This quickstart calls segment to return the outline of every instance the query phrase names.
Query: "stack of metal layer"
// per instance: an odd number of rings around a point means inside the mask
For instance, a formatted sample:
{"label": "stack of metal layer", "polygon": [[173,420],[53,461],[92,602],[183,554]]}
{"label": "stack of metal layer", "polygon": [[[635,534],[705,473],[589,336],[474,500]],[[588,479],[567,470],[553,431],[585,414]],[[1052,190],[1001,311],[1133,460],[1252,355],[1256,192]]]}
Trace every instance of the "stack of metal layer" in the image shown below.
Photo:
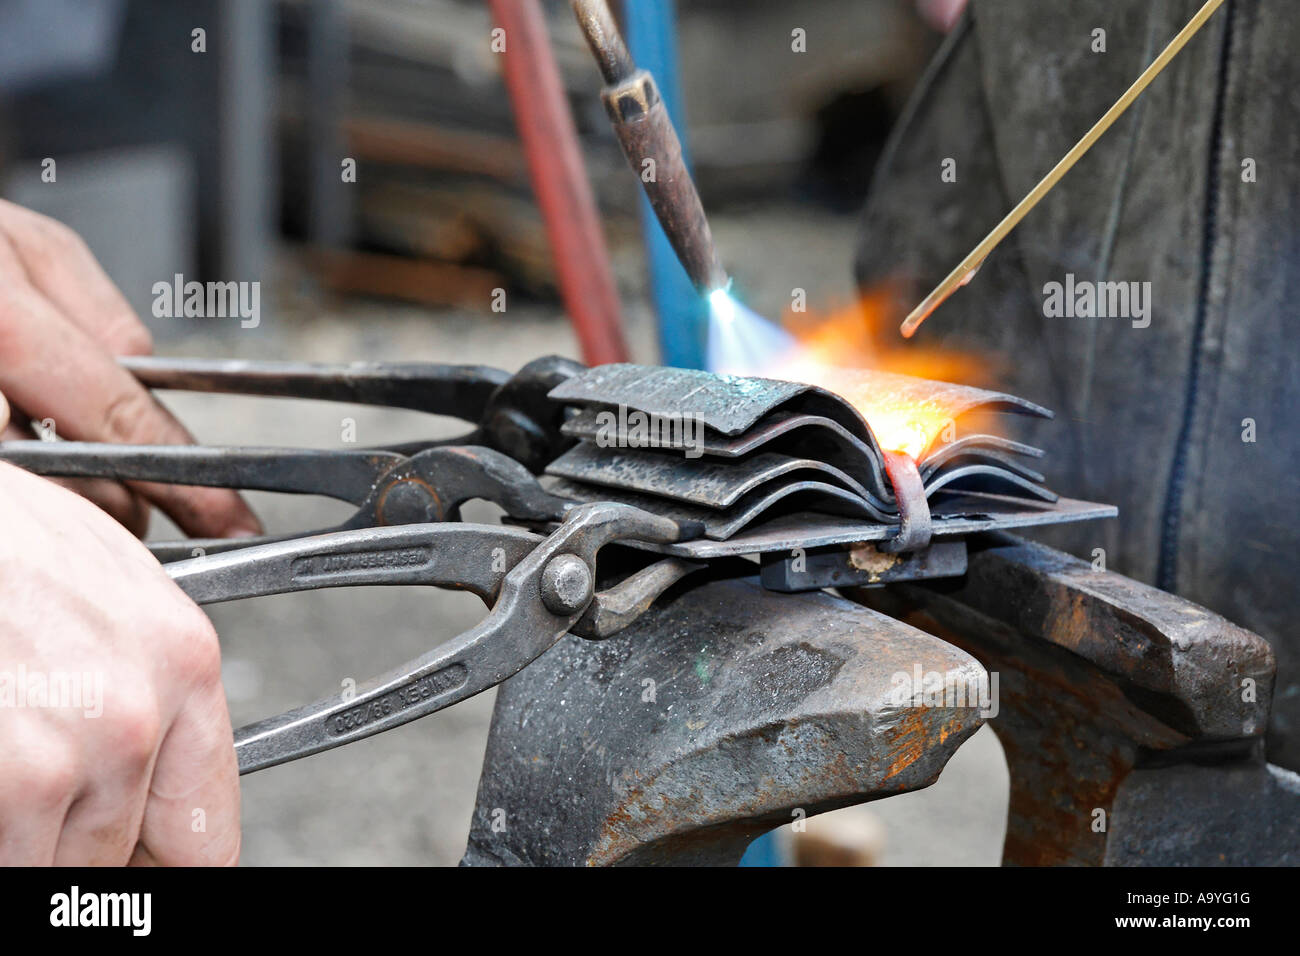
{"label": "stack of metal layer", "polygon": [[758,520],[799,512],[823,513],[887,525],[900,522],[900,507],[888,464],[896,449],[882,448],[868,420],[877,415],[920,423],[908,439],[919,444],[904,449],[914,461],[926,499],[975,491],[1052,504],[1058,497],[1042,485],[1043,476],[1022,461],[1042,456],[1038,449],[993,434],[961,432],[961,419],[979,411],[1005,411],[1050,418],[1048,409],[1007,394],[877,371],[827,370],[824,388],[795,382],[714,374],[700,371],[621,364],[596,367],[576,375],[550,392],[550,397],[577,409],[562,429],[580,442],[546,468],[558,480],[554,491],[577,500],[620,500],[661,514],[702,521],[709,538],[723,542]]}

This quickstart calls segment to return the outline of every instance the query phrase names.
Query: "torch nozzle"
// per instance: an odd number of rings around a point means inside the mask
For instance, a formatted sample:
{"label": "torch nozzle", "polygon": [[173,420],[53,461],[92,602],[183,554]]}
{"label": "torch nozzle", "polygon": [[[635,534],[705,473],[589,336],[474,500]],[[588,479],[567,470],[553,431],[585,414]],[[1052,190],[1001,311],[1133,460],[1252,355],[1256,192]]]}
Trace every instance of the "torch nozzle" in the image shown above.
{"label": "torch nozzle", "polygon": [[685,164],[678,135],[651,74],[636,67],[605,0],[572,0],[572,8],[605,80],[602,98],[616,135],[631,166],[638,175],[651,206],[692,283],[703,296],[727,286],[728,278],[720,263],[700,197]]}

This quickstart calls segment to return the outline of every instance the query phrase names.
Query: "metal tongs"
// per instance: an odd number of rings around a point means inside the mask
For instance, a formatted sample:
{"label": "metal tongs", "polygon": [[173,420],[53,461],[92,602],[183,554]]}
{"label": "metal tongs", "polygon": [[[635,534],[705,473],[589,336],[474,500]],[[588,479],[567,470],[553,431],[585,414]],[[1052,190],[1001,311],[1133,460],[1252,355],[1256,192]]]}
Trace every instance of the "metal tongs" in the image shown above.
{"label": "metal tongs", "polygon": [[[533,361],[514,375],[481,366],[363,364],[342,366],[130,358],[123,362],[146,386],[357,402],[429,411],[477,423],[473,431],[456,439],[363,450],[327,450],[116,445],[70,442],[15,442],[0,444],[0,457],[42,475],[107,478],[324,495],[355,503],[358,512],[336,529],[299,536],[153,543],[151,550],[163,560],[200,555],[164,565],[171,577],[196,603],[207,604],[295,591],[362,585],[423,585],[472,591],[493,608],[481,624],[345,695],[331,697],[236,730],[235,745],[241,775],[383,732],[478,694],[520,671],[571,631],[592,640],[610,636],[637,618],[666,588],[702,565],[678,558],[661,558],[602,591],[596,591],[596,557],[602,546],[617,541],[669,544],[700,536],[703,527],[612,502],[578,504],[544,490],[535,476],[570,441],[559,432],[564,409],[545,394],[581,367],[562,358]],[[509,517],[536,525],[559,524],[547,537],[522,528],[462,523],[457,508],[472,497],[499,503]]]}
{"label": "metal tongs", "polygon": [[426,449],[410,456],[383,450],[323,450],[279,448],[120,445],[72,442],[17,441],[0,444],[0,458],[42,476],[90,477],[318,495],[355,503],[359,510],[337,527],[282,535],[226,539],[191,539],[146,543],[152,553],[163,563],[205,554],[214,554],[308,535],[381,526],[458,520],[458,507],[469,499],[484,499],[500,505],[511,518],[532,522],[560,521],[572,502],[546,491],[525,467],[505,455],[482,446],[445,446]]}
{"label": "metal tongs", "polygon": [[421,585],[468,590],[493,605],[483,622],[412,661],[362,684],[354,693],[334,696],[238,729],[234,738],[241,775],[336,747],[388,730],[472,697],[514,675],[571,632],[593,639],[607,637],[629,624],[675,581],[703,566],[672,557],[649,565],[607,590],[595,591],[597,554],[604,545],[621,539],[667,544],[696,537],[703,530],[617,503],[594,503],[574,507],[556,530],[546,537],[522,529],[454,522],[352,530],[274,543],[168,564],[165,570],[196,603],[207,604],[296,591],[360,585]]}
{"label": "metal tongs", "polygon": [[[411,363],[357,363],[345,365],[145,358],[122,359],[123,366],[149,387],[352,402],[426,411],[476,423],[472,432],[447,440],[414,442],[384,448],[319,450],[287,448],[116,445],[99,443],[27,441],[0,443],[0,458],[44,476],[99,478],[320,495],[356,504],[357,512],[335,528],[299,532],[311,534],[388,525],[457,520],[461,503],[478,497],[499,504],[511,518],[539,522],[562,520],[569,501],[546,492],[534,478],[571,440],[559,433],[563,408],[545,397],[553,387],[583,367],[571,361],[550,356],[530,362],[514,375],[489,367]],[[253,538],[150,542],[150,550],[164,562],[289,539],[289,534]]]}

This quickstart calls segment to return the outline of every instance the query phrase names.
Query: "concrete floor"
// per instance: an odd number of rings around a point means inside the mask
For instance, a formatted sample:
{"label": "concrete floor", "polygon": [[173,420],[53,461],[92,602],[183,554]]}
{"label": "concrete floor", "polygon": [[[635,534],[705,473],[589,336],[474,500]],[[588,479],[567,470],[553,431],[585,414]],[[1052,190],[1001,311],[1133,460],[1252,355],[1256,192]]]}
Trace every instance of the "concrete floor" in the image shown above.
{"label": "concrete floor", "polygon": [[[251,865],[453,865],[463,853],[494,697],[488,693],[391,733],[244,778],[244,863]],[[280,596],[209,609],[223,640],[227,692],[236,725],[336,692],[347,678],[360,680],[409,659],[473,624],[484,610],[470,595],[411,589],[360,589]],[[577,357],[573,336],[555,307],[513,305],[503,314],[446,314],[387,304],[351,303],[320,310],[300,298],[265,306],[261,328],[241,331],[236,321],[212,320],[197,332],[155,327],[163,354],[316,361],[389,360],[483,363],[513,370],[533,357],[554,352]],[[873,816],[884,825],[883,864],[996,864],[1000,856],[1007,797],[1006,768],[995,738],[984,729],[961,749],[934,788],[839,812]],[[753,307],[767,315],[781,312],[795,287],[807,289],[812,303],[835,304],[849,300],[853,221],[790,206],[720,216],[713,223],[722,252]],[[339,447],[345,418],[355,419],[359,445],[458,434],[465,426],[427,415],[314,402],[171,393],[164,399],[205,443]],[[328,526],[350,512],[346,505],[314,499],[253,493],[249,497],[270,531]],[[636,250],[627,250],[616,261],[635,358],[654,361],[653,334]],[[175,532],[160,519],[153,536],[172,537]],[[485,521],[490,509],[466,514]]]}

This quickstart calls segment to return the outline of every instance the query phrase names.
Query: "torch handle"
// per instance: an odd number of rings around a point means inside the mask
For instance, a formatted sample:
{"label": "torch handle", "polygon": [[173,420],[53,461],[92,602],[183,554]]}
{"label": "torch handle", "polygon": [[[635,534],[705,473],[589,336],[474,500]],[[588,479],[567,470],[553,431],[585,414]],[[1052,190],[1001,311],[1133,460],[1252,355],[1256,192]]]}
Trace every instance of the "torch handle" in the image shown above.
{"label": "torch handle", "polygon": [[644,70],[637,70],[624,81],[607,87],[602,93],[603,101],[623,150],[639,179],[654,211],[692,283],[703,295],[726,286],[728,279],[719,259],[701,199],[685,163],[679,138],[652,76]]}

